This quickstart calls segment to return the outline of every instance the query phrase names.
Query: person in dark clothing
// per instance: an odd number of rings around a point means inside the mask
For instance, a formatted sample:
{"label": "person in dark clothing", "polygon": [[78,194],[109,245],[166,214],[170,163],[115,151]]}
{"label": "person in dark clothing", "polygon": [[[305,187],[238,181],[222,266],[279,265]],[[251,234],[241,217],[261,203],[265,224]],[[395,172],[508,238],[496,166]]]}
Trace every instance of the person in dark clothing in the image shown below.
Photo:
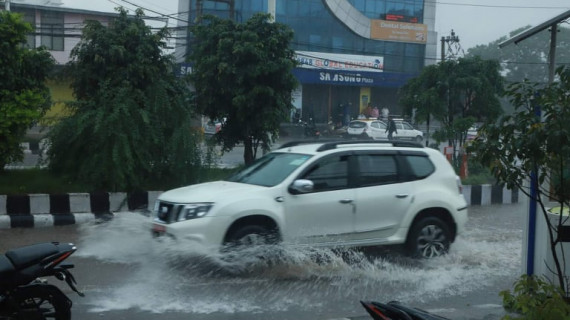
{"label": "person in dark clothing", "polygon": [[386,132],[388,132],[388,138],[389,140],[393,140],[393,133],[395,133],[397,134],[396,124],[392,117],[389,117],[389,119],[387,127]]}

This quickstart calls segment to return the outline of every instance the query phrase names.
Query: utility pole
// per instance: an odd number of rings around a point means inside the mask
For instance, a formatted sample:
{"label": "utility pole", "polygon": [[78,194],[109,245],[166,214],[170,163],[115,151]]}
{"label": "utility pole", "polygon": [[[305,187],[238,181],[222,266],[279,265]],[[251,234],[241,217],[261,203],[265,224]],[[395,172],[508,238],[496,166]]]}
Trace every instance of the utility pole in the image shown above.
{"label": "utility pole", "polygon": [[464,54],[463,50],[459,44],[460,40],[453,30],[451,30],[451,35],[449,36],[442,36],[441,39],[441,60],[442,62],[446,60],[446,42],[447,44],[447,53],[448,51],[450,57],[454,58],[460,54],[458,53]]}
{"label": "utility pole", "polygon": [[6,11],[10,11],[10,0],[5,0],[5,9]]}

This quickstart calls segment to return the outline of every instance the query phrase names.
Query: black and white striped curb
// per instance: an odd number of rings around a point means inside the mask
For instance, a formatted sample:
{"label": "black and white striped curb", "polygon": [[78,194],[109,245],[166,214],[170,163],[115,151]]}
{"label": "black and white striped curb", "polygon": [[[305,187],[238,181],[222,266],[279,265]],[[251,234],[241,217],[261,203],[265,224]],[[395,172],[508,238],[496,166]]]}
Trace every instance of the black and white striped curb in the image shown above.
{"label": "black and white striped curb", "polygon": [[486,184],[484,185],[463,185],[463,193],[468,204],[469,205],[479,205],[502,204],[507,204],[518,203],[519,195],[519,191],[516,189],[511,190],[503,186]]}
{"label": "black and white striped curb", "polygon": [[[162,191],[147,191],[149,192],[126,193],[84,193],[52,194],[0,195],[0,229],[23,227],[32,227],[53,226],[82,223],[97,219],[112,216],[113,212],[143,210],[148,211],[152,210],[155,201]],[[465,185],[462,190],[468,205],[510,204],[518,202],[519,194],[518,190],[510,190],[503,186],[491,185]]]}
{"label": "black and white striped curb", "polygon": [[123,193],[85,193],[51,194],[7,195],[0,195],[0,229],[24,227],[29,228],[36,227],[65,225],[81,223],[112,216],[114,212],[144,210],[152,210],[155,200],[163,191],[151,191],[147,192]]}

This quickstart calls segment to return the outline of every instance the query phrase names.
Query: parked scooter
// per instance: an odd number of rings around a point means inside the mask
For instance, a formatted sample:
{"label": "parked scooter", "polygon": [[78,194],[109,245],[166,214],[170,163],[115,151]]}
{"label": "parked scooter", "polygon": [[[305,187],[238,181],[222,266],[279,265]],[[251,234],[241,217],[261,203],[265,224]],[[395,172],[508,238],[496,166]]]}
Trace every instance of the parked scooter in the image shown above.
{"label": "parked scooter", "polygon": [[360,301],[363,306],[372,317],[375,320],[450,320],[450,319],[435,315],[423,310],[406,306],[396,301],[387,302],[387,304],[373,301]]}
{"label": "parked scooter", "polygon": [[308,122],[302,122],[302,124],[304,128],[304,137],[307,138],[319,138],[320,136],[320,132],[316,126],[315,121],[311,118],[310,117]]}
{"label": "parked scooter", "polygon": [[61,263],[77,250],[73,243],[48,242],[18,248],[7,251],[4,255],[0,255],[0,320],[43,320],[47,319],[64,320],[70,320],[72,302],[58,287],[48,284],[46,280],[40,277],[53,276],[67,283],[72,290],[80,295],[85,296],[76,287],[75,279],[69,270],[73,268],[74,264],[63,264]]}

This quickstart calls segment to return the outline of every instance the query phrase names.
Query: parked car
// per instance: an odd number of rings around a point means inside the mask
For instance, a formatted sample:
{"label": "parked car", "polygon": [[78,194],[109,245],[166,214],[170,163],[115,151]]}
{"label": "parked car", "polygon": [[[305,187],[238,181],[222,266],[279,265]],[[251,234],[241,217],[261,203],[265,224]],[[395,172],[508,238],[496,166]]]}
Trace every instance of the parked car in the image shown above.
{"label": "parked car", "polygon": [[194,241],[208,250],[224,250],[228,247],[272,243],[335,247],[358,247],[403,244],[410,256],[428,258],[444,254],[462,230],[467,220],[467,205],[459,178],[445,157],[438,151],[414,142],[394,141],[359,141],[342,140],[331,142],[300,141],[288,143],[269,153],[225,180],[198,184],[167,191],[160,195],[155,205],[152,232],[157,236],[168,234],[174,238]]}
{"label": "parked car", "polygon": [[475,139],[477,136],[478,135],[478,131],[477,127],[473,126],[469,128],[466,135],[466,139],[467,141],[471,141]]}
{"label": "parked car", "polygon": [[394,119],[396,124],[397,133],[393,134],[394,139],[401,140],[408,140],[420,142],[423,141],[423,137],[424,135],[422,131],[416,129],[409,123],[400,119]]}
{"label": "parked car", "polygon": [[208,120],[204,125],[204,134],[211,135],[215,134],[221,130],[223,121],[217,120]]}
{"label": "parked car", "polygon": [[380,139],[387,139],[387,134],[386,130],[387,126],[386,123],[380,120],[375,120],[361,119],[359,120],[354,120],[349,123],[346,134],[345,138],[371,139],[377,140]]}

